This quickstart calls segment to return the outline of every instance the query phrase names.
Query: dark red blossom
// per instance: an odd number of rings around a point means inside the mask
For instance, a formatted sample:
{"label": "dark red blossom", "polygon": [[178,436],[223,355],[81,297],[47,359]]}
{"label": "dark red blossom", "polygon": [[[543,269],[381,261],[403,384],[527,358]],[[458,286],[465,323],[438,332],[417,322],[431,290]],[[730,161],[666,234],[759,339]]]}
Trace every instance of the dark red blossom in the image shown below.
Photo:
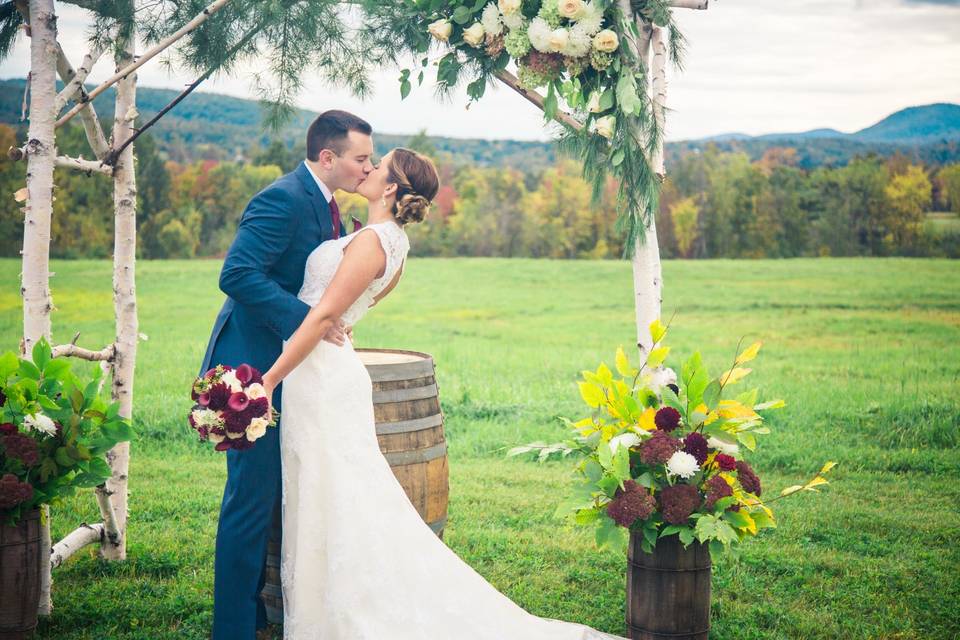
{"label": "dark red blossom", "polygon": [[17,433],[13,433],[3,437],[0,441],[2,445],[7,457],[18,459],[28,468],[36,465],[39,461],[39,452],[37,442],[31,437],[25,434]]}
{"label": "dark red blossom", "polygon": [[260,398],[252,399],[245,410],[245,415],[249,416],[250,419],[258,417],[263,417],[268,413],[269,407],[269,400],[265,396]]}
{"label": "dark red blossom", "polygon": [[0,426],[0,435],[8,435],[19,431],[14,423],[2,423]]}
{"label": "dark red blossom", "polygon": [[694,432],[687,435],[684,439],[684,444],[683,451],[693,456],[696,460],[698,464],[702,466],[705,462],[708,454],[708,447],[706,438],[698,432]]}
{"label": "dark red blossom", "polygon": [[9,509],[32,498],[33,496],[33,487],[28,483],[19,481],[15,475],[11,474],[6,474],[0,478],[0,509]]}
{"label": "dark red blossom", "polygon": [[232,433],[243,433],[251,420],[241,412],[236,413],[227,412],[224,417],[226,431]]}
{"label": "dark red blossom", "polygon": [[679,411],[672,407],[667,406],[659,409],[655,415],[654,422],[659,429],[665,432],[670,432],[674,430],[679,426],[681,415]]}
{"label": "dark red blossom", "polygon": [[736,462],[736,467],[739,481],[744,490],[757,496],[761,496],[761,483],[759,478],[755,473],[747,462],[742,460]]}
{"label": "dark red blossom", "polygon": [[732,456],[722,453],[718,453],[715,457],[715,462],[721,471],[733,471],[736,467],[736,460]]}
{"label": "dark red blossom", "polygon": [[714,475],[705,483],[707,491],[705,505],[707,509],[712,509],[717,501],[725,497],[733,496],[733,492],[731,487],[725,479],[718,475]]}
{"label": "dark red blossom", "polygon": [[219,411],[227,407],[229,401],[232,395],[230,388],[225,383],[218,383],[210,387],[206,394],[209,399],[207,406],[212,410]]}
{"label": "dark red blossom", "polygon": [[246,386],[250,383],[253,377],[253,368],[249,365],[244,363],[238,366],[235,374],[241,385]]}
{"label": "dark red blossom", "polygon": [[682,484],[665,487],[660,493],[660,505],[664,520],[671,524],[681,525],[686,523],[692,513],[696,510],[700,503],[700,494],[695,486]]}
{"label": "dark red blossom", "polygon": [[249,399],[245,393],[241,392],[235,392],[230,395],[227,405],[231,411],[240,412],[245,410],[249,402]]}
{"label": "dark red blossom", "polygon": [[624,485],[624,490],[618,489],[614,498],[607,506],[607,513],[619,526],[629,527],[638,519],[645,520],[656,510],[656,501],[647,491],[633,480],[625,480]]}
{"label": "dark red blossom", "polygon": [[653,431],[652,436],[641,445],[640,452],[641,461],[649,465],[666,463],[669,458],[681,447],[681,442],[677,439],[660,430]]}

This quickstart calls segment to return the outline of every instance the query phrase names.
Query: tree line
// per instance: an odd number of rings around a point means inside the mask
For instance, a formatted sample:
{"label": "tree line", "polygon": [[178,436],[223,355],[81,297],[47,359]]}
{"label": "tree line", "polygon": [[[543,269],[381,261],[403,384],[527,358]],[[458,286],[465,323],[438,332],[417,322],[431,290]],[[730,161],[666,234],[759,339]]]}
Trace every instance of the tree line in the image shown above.
{"label": "tree line", "polygon": [[[665,258],[771,258],[809,256],[960,256],[960,163],[938,167],[915,164],[902,155],[859,157],[842,167],[799,168],[794,148],[771,148],[756,162],[744,154],[710,147],[700,153],[690,153],[673,160],[663,188],[657,219],[661,253]],[[423,133],[408,144],[436,158],[443,185],[430,218],[409,230],[413,255],[572,258],[618,258],[624,250],[617,226],[616,184],[608,183],[595,202],[576,162],[562,158],[542,170],[467,165],[436,149]],[[163,159],[148,135],[137,140],[137,162],[139,255],[145,259],[219,257],[226,253],[247,200],[297,164],[304,153],[277,141],[235,161],[203,160],[184,164]],[[112,190],[107,176],[57,169],[50,255],[61,258],[104,258],[112,252]],[[22,205],[12,195],[23,187],[24,165],[5,160],[0,165],[0,256],[19,256],[23,230]],[[80,127],[69,127],[57,138],[60,155],[78,155],[85,145]],[[343,213],[365,219],[365,205],[357,195],[337,194]],[[16,140],[14,129],[0,124],[0,148],[9,148]]]}

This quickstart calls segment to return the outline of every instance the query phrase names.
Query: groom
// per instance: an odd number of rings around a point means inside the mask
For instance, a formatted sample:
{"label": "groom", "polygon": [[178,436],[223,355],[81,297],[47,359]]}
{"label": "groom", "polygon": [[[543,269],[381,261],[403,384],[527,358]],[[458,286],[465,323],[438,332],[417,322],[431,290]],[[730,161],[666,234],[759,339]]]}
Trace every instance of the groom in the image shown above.
{"label": "groom", "polygon": [[[307,158],[292,173],[285,175],[256,195],[247,205],[220,274],[219,287],[228,296],[216,320],[201,368],[201,375],[217,363],[235,367],[245,362],[264,373],[282,352],[282,341],[289,339],[310,309],[296,297],[302,284],[307,256],[322,242],[345,234],[333,192],[339,189],[352,193],[373,169],[371,127],[367,122],[347,112],[333,110],[322,113],[309,127],[306,138]],[[254,640],[258,628],[266,627],[265,609],[259,597],[265,578],[264,563],[273,514],[281,495],[281,466],[278,425],[246,450],[227,451],[227,479],[222,502],[216,543],[213,640]],[[343,345],[345,331],[339,326],[324,338]],[[271,400],[282,412],[280,386]]]}

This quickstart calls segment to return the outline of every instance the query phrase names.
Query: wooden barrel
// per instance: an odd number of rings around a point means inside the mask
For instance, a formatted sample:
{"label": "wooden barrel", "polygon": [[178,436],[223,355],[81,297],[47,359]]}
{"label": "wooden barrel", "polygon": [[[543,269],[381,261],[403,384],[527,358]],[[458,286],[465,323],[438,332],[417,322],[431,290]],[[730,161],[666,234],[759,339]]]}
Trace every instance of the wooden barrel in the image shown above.
{"label": "wooden barrel", "polygon": [[[376,430],[380,449],[406,494],[425,522],[441,539],[446,522],[449,491],[447,453],[433,360],[429,354],[410,351],[381,349],[356,349],[372,380]],[[265,604],[268,622],[282,623],[282,597],[280,585],[280,521],[275,518],[266,561],[266,580],[261,595]]]}
{"label": "wooden barrel", "polygon": [[39,509],[35,509],[25,514],[15,527],[0,523],[0,608],[0,640],[19,640],[29,637],[36,626],[39,601],[41,563],[44,559],[49,563],[49,553],[41,554],[41,530]]}
{"label": "wooden barrel", "polygon": [[711,562],[708,546],[695,541],[685,549],[676,534],[659,539],[652,554],[645,553],[641,546],[642,534],[631,532],[628,553],[626,620],[630,640],[708,640],[711,588]]}

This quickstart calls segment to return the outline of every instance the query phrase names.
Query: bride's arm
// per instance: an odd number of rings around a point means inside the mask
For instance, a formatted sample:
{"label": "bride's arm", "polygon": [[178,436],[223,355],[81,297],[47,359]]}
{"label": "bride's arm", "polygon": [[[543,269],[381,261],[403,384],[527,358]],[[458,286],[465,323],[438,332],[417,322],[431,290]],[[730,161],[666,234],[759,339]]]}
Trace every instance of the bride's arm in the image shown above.
{"label": "bride's arm", "polygon": [[267,398],[271,397],[273,389],[297,366],[303,361],[340,317],[360,296],[375,278],[381,275],[386,267],[386,256],[376,232],[368,231],[357,235],[344,250],[344,256],[331,283],[324,292],[320,300],[310,311],[304,320],[286,344],[281,355],[270,369],[263,376]]}

